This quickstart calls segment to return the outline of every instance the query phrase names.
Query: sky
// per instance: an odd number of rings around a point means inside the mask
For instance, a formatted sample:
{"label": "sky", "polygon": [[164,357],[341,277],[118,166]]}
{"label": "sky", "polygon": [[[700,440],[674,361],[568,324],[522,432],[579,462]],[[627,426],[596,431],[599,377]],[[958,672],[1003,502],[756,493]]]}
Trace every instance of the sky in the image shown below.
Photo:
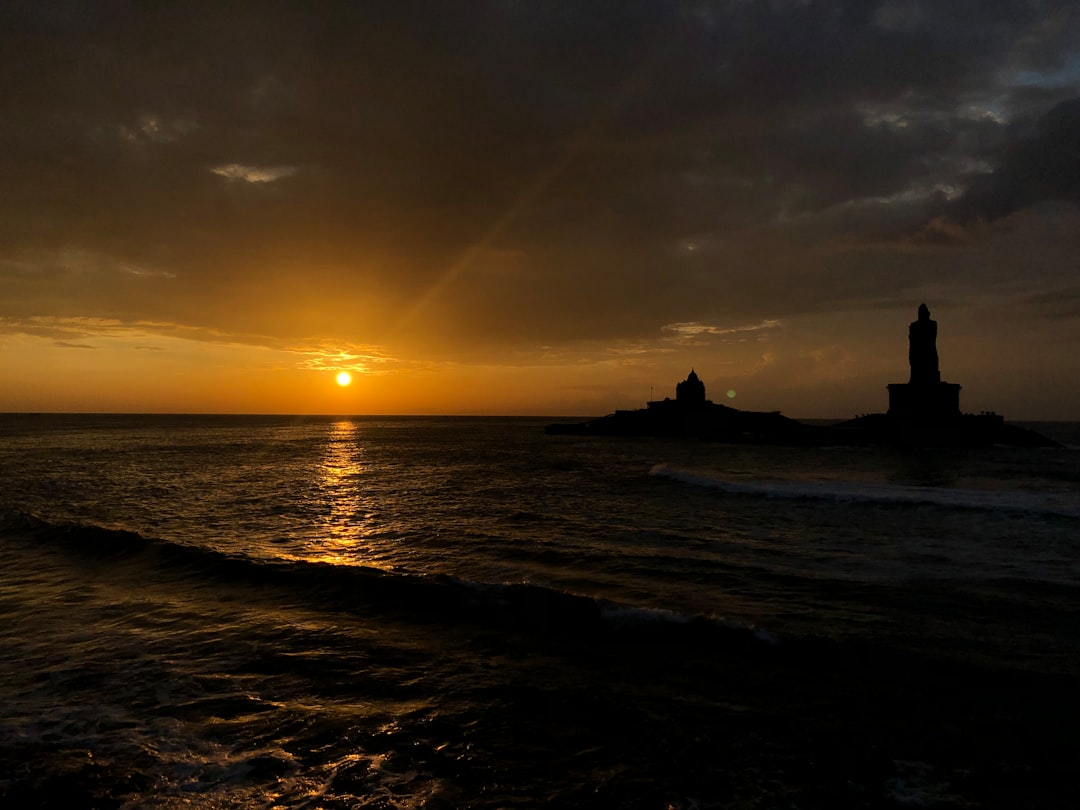
{"label": "sky", "polygon": [[422,2],[89,2],[6,0],[0,6],[0,411],[598,415],[668,396],[693,367],[715,402],[798,417],[846,417],[887,408],[886,384],[908,381],[907,327],[924,301],[937,321],[942,379],[961,384],[964,411],[994,410],[1011,419],[1080,419],[1080,4],[1060,2],[729,0],[489,0]]}

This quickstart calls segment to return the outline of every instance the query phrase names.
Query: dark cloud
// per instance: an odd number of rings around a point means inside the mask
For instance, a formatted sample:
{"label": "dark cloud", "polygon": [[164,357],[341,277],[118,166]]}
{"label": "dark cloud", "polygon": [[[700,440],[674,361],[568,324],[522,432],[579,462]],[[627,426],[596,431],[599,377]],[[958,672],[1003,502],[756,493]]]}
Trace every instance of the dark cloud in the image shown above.
{"label": "dark cloud", "polygon": [[1080,97],[1059,104],[1032,124],[1018,125],[999,162],[990,173],[976,177],[953,209],[954,216],[963,223],[978,218],[992,221],[1041,202],[1059,200],[1080,204]]}
{"label": "dark cloud", "polygon": [[[6,3],[0,11],[0,184],[0,280],[3,314],[148,319],[232,332],[295,337],[325,333],[372,343],[407,334],[432,346],[643,337],[667,325],[737,312],[752,318],[890,298],[921,274],[908,268],[912,231],[932,244],[958,222],[999,217],[1047,199],[1077,199],[1076,47],[1079,16],[1072,3],[813,2],[492,2],[438,3]],[[869,274],[849,247],[891,240],[899,247]]]}

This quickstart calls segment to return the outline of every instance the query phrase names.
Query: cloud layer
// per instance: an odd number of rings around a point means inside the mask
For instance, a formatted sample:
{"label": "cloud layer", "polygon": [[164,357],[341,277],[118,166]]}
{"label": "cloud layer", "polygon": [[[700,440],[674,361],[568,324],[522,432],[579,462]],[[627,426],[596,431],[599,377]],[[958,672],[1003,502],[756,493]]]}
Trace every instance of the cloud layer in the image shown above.
{"label": "cloud layer", "polygon": [[[597,342],[613,347],[757,331],[794,318],[915,306],[924,294],[967,307],[1033,299],[1070,286],[1061,244],[1047,244],[1046,230],[1068,232],[1080,192],[1080,12],[1074,2],[815,2],[811,0],[664,2],[216,3],[133,4],[16,0],[0,6],[0,314],[8,332],[43,317],[171,324],[257,343],[381,346],[380,354],[484,363],[513,351],[539,352]],[[1002,267],[1003,254],[1025,256],[1022,267]]]}

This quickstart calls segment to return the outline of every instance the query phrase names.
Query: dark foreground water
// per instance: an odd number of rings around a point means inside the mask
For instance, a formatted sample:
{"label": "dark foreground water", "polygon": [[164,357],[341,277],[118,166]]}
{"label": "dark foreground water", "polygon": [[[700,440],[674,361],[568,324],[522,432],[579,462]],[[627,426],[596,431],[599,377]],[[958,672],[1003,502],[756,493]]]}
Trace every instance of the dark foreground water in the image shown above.
{"label": "dark foreground water", "polygon": [[[420,808],[574,807],[711,808],[1080,807],[1080,450],[923,451],[761,448],[687,442],[543,436],[541,419],[332,419],[0,415],[0,807]],[[1080,444],[1076,424],[1042,428],[1065,443]]]}

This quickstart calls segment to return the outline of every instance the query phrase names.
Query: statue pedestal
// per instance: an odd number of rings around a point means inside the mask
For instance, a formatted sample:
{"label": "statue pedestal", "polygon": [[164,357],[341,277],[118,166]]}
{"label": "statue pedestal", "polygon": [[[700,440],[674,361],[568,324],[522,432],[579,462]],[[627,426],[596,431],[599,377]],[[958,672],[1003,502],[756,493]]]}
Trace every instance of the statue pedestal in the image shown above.
{"label": "statue pedestal", "polygon": [[944,382],[921,382],[888,384],[889,398],[888,416],[924,422],[934,422],[950,420],[960,416],[959,397],[961,385]]}

